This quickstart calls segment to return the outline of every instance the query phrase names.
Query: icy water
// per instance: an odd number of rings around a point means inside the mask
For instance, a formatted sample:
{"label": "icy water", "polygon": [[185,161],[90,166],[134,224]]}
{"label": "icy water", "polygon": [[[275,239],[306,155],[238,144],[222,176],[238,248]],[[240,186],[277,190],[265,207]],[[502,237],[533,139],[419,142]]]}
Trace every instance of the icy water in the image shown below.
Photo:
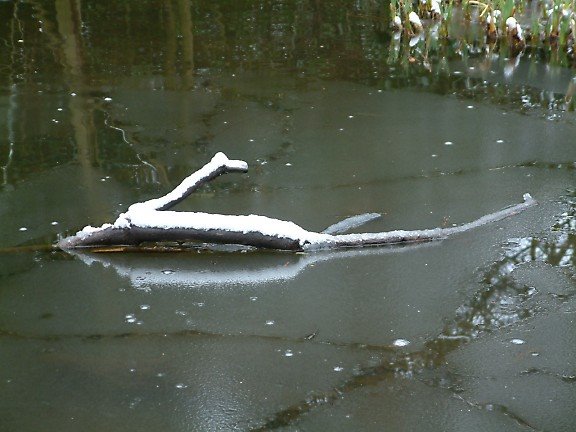
{"label": "icy water", "polygon": [[[332,2],[235,1],[89,2],[81,1],[0,1],[0,431],[46,431],[573,431],[576,424],[575,166],[574,72],[543,52],[531,51],[517,60],[462,43],[436,50],[426,39],[409,46],[378,28],[367,5]],[[444,241],[415,246],[333,251],[308,254],[211,252],[100,254],[69,254],[49,247],[59,238],[85,226],[113,221],[129,204],[165,194],[219,150],[249,163],[250,173],[224,175],[186,200],[179,209],[236,214],[262,214],[288,220],[318,231],[348,216],[371,211],[384,215],[361,230],[416,229],[463,223],[520,201],[529,191],[540,204],[517,216]]]}

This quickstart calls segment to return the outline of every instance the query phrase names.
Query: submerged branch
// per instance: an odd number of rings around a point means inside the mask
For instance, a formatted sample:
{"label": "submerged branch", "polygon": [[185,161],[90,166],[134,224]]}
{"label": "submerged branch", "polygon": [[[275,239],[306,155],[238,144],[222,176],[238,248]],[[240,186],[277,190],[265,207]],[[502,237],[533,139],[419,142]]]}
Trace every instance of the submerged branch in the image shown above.
{"label": "submerged branch", "polygon": [[121,214],[113,224],[106,224],[98,228],[88,226],[76,234],[60,241],[57,246],[63,249],[88,248],[114,245],[135,246],[142,243],[181,242],[196,242],[243,245],[270,249],[294,251],[392,244],[436,240],[473,229],[482,225],[494,222],[516,214],[536,204],[535,200],[528,194],[524,194],[524,202],[482,217],[472,222],[455,227],[418,230],[398,230],[386,232],[355,234],[341,234],[381,216],[375,212],[351,217],[329,227],[322,232],[308,231],[292,222],[255,215],[226,215],[195,212],[166,211],[180,202],[204,184],[227,172],[247,172],[247,162],[229,159],[222,153],[217,153],[208,164],[188,177],[171,192],[162,197],[131,205],[126,213]]}
{"label": "submerged branch", "polygon": [[350,217],[330,226],[321,232],[330,235],[339,234],[345,232],[358,227],[381,217],[381,214],[377,213],[367,213],[359,215]]}

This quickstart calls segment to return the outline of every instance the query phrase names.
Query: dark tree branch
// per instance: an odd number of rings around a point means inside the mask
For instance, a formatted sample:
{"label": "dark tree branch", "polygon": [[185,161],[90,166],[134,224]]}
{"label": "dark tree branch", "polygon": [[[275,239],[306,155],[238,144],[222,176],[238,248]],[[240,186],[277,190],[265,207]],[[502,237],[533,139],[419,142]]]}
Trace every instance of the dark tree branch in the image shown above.
{"label": "dark tree branch", "polygon": [[402,243],[442,239],[516,214],[536,204],[529,194],[524,194],[524,202],[482,217],[472,222],[455,227],[405,231],[401,230],[386,232],[355,234],[341,234],[381,216],[376,213],[369,213],[351,217],[329,227],[321,233],[308,231],[292,222],[253,215],[246,216],[211,214],[195,212],[176,212],[167,210],[180,202],[201,186],[222,174],[230,172],[247,172],[247,164],[243,161],[229,159],[222,153],[217,153],[209,163],[188,177],[171,192],[162,197],[131,205],[126,213],[121,214],[113,224],[106,224],[99,228],[86,227],[75,235],[61,240],[57,245],[63,249],[87,248],[116,245],[130,246],[153,242],[196,242],[245,245],[261,248],[294,251]]}

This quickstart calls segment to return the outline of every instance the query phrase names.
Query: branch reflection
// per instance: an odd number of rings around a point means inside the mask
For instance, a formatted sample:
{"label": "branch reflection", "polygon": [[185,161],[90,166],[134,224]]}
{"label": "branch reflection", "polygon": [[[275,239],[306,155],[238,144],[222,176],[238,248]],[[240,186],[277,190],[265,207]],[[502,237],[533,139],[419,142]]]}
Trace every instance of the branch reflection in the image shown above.
{"label": "branch reflection", "polygon": [[353,257],[381,255],[411,251],[416,249],[432,247],[440,242],[430,242],[409,245],[355,249],[346,249],[296,254],[292,253],[258,252],[230,246],[227,253],[221,248],[199,249],[175,254],[171,253],[144,254],[138,253],[92,253],[77,251],[69,252],[89,266],[97,264],[113,269],[120,277],[129,279],[131,287],[141,290],[161,289],[167,287],[185,289],[202,286],[210,286],[216,289],[236,285],[258,285],[295,279],[299,274],[309,268],[326,261],[348,259]]}

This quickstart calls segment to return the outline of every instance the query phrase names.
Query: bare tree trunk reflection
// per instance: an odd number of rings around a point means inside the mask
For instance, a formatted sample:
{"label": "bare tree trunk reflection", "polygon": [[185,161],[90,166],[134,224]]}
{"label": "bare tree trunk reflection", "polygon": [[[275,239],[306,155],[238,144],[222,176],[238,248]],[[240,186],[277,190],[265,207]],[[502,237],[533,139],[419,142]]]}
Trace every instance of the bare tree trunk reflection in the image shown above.
{"label": "bare tree trunk reflection", "polygon": [[[176,0],[176,11],[173,2],[167,2],[165,5],[167,16],[166,31],[167,31],[165,71],[166,88],[171,89],[191,89],[194,83],[194,48],[192,26],[192,17],[190,7],[190,2],[187,0]],[[178,48],[181,48],[181,55],[179,56]],[[180,61],[181,67],[177,68]]]}
{"label": "bare tree trunk reflection", "polygon": [[2,185],[4,186],[8,185],[8,169],[12,162],[14,154],[15,139],[14,126],[16,121],[15,118],[18,105],[17,98],[17,86],[13,83],[10,87],[9,107],[7,111],[7,119],[6,123],[7,127],[7,151],[5,163],[2,167]]}
{"label": "bare tree trunk reflection", "polygon": [[95,106],[92,99],[86,95],[87,86],[85,72],[84,50],[81,32],[81,0],[57,0],[55,4],[57,37],[59,41],[58,50],[60,52],[63,71],[69,89],[68,104],[70,124],[72,129],[76,148],[75,158],[80,166],[80,181],[84,191],[82,201],[75,204],[84,207],[90,214],[99,215],[107,197],[100,187],[100,176],[96,168],[98,164],[98,155],[97,136],[94,115]]}
{"label": "bare tree trunk reflection", "polygon": [[80,21],[79,3],[75,0],[58,0],[55,4],[58,29],[61,39],[61,47],[63,54],[63,65],[72,91],[69,106],[71,114],[71,121],[74,131],[78,154],[77,155],[78,161],[85,170],[90,170],[95,160],[95,153],[96,143],[92,109],[82,97],[76,97],[76,93],[84,87],[82,80],[82,68],[83,64],[82,57],[81,38],[79,33]]}
{"label": "bare tree trunk reflection", "polygon": [[183,68],[182,75],[184,87],[188,89],[192,87],[194,82],[194,48],[192,26],[192,19],[190,7],[191,7],[189,0],[178,0],[178,9],[180,21],[180,30],[182,34],[183,64]]}
{"label": "bare tree trunk reflection", "polygon": [[177,86],[176,68],[177,52],[177,34],[176,25],[172,2],[170,1],[165,3],[166,15],[166,30],[167,34],[166,43],[166,59],[164,63],[164,88],[169,89],[175,89]]}
{"label": "bare tree trunk reflection", "polygon": [[18,106],[17,97],[17,87],[15,83],[13,66],[14,68],[16,53],[16,48],[14,44],[17,21],[18,3],[14,3],[13,17],[11,25],[11,35],[10,42],[11,50],[10,63],[12,71],[11,75],[11,79],[9,103],[9,107],[7,111],[7,118],[6,122],[7,132],[7,141],[8,145],[5,164],[2,167],[2,185],[5,186],[8,184],[8,169],[12,161],[14,153],[14,146],[15,138],[14,127],[16,122],[15,115]]}

